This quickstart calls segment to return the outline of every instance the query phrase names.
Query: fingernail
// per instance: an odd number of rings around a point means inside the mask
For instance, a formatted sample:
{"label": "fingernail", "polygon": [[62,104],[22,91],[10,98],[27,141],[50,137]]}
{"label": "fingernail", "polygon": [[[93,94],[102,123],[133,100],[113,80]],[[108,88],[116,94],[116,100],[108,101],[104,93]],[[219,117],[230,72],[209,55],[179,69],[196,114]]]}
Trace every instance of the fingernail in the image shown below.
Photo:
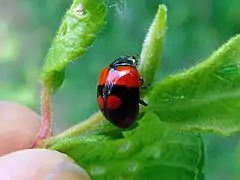
{"label": "fingernail", "polygon": [[56,169],[51,172],[46,176],[45,180],[67,180],[65,179],[72,180],[91,180],[89,175],[88,174],[84,169],[73,163],[64,161],[66,162],[64,162],[60,163],[56,168]]}

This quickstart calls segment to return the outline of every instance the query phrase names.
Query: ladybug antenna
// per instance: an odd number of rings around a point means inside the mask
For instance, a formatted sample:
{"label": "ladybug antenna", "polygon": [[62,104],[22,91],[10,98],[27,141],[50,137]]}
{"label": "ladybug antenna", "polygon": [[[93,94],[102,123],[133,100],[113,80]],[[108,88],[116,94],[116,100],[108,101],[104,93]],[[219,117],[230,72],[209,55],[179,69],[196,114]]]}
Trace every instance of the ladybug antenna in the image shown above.
{"label": "ladybug antenna", "polygon": [[133,64],[138,65],[140,57],[140,54],[139,53],[130,57],[135,60],[135,63]]}
{"label": "ladybug antenna", "polygon": [[135,55],[135,57],[137,60],[140,59],[140,54],[139,53]]}

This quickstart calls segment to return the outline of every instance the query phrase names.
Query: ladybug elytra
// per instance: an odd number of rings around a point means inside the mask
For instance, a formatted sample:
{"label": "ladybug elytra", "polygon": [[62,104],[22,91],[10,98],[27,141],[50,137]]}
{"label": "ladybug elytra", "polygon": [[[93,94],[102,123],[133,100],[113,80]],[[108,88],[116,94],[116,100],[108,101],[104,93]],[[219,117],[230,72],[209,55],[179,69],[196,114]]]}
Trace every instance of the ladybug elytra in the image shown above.
{"label": "ladybug elytra", "polygon": [[119,58],[114,61],[107,67],[101,71],[100,77],[98,82],[97,93],[97,99],[98,105],[102,113],[106,119],[110,121],[114,125],[124,129],[130,127],[135,121],[139,112],[139,104],[146,106],[148,105],[140,99],[140,88],[143,82],[140,76],[136,66],[136,58],[133,56],[125,56]]}

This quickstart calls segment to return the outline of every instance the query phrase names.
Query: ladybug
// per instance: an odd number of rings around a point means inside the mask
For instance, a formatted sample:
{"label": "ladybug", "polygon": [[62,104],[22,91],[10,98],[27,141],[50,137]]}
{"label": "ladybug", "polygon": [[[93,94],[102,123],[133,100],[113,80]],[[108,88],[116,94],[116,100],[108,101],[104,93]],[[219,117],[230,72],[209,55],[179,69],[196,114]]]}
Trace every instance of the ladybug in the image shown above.
{"label": "ladybug", "polygon": [[102,113],[106,119],[116,126],[120,128],[125,129],[131,127],[135,121],[139,112],[139,104],[146,106],[148,105],[144,101],[140,99],[140,89],[143,83],[143,81],[139,74],[137,67],[136,68],[137,62],[135,56],[125,56],[116,59],[107,67],[102,70],[100,76],[98,83],[97,92],[97,99],[98,105]]}

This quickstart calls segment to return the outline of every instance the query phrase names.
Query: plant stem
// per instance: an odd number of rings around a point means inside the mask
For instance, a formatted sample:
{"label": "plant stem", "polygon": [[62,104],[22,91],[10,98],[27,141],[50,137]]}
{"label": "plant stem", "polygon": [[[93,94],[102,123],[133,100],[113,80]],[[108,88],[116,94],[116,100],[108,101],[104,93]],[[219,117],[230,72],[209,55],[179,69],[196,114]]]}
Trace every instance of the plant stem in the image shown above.
{"label": "plant stem", "polygon": [[87,119],[74,126],[73,126],[61,133],[45,141],[47,142],[43,143],[45,144],[45,147],[50,145],[57,141],[58,140],[63,138],[67,138],[76,137],[76,136],[84,133],[97,126],[105,120],[105,119],[100,111],[91,116]]}
{"label": "plant stem", "polygon": [[166,6],[164,5],[159,5],[159,7],[156,15],[149,29],[144,41],[140,57],[139,68],[138,66],[140,74],[144,80],[143,85],[143,87],[147,87],[153,83],[155,76],[156,73],[159,67],[162,55],[163,43],[164,38],[166,31],[167,10]]}
{"label": "plant stem", "polygon": [[42,94],[42,124],[40,129],[35,140],[34,141],[32,147],[38,147],[43,140],[48,137],[52,135],[51,124],[52,120],[51,115],[51,106],[50,89],[50,84],[48,83],[44,83]]}

